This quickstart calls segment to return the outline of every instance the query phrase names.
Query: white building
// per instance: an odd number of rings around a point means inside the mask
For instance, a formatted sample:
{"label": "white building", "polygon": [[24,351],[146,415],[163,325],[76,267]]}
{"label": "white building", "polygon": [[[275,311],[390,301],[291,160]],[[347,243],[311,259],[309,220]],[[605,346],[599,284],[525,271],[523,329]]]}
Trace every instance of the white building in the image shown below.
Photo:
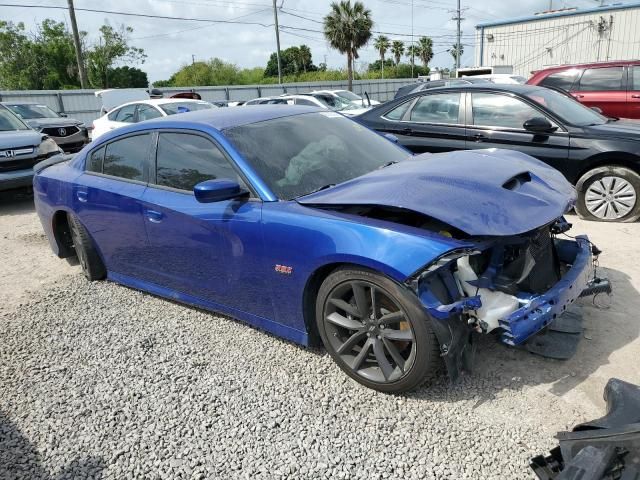
{"label": "white building", "polygon": [[570,63],[585,63],[612,60],[631,60],[640,58],[640,3],[607,5],[595,8],[575,8],[550,11],[526,17],[483,23],[476,25],[475,60],[476,66],[513,66],[513,74],[518,74],[528,78],[531,72],[545,67]]}

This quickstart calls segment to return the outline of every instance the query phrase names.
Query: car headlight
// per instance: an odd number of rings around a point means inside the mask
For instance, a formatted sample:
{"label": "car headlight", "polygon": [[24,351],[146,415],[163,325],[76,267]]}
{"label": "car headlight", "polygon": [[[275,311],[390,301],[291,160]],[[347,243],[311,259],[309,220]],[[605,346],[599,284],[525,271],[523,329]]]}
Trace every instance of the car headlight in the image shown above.
{"label": "car headlight", "polygon": [[49,137],[44,137],[38,147],[38,156],[44,156],[48,157],[58,153],[61,153],[62,151],[55,141]]}

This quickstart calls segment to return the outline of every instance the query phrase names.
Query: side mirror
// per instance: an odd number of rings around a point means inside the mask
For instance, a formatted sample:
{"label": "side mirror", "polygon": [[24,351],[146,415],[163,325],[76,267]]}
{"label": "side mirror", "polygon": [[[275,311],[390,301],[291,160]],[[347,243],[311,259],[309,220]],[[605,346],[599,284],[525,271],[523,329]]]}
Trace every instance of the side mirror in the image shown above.
{"label": "side mirror", "polygon": [[201,203],[209,203],[222,201],[232,199],[247,193],[242,189],[237,181],[226,179],[215,179],[213,180],[208,180],[198,183],[194,188],[194,192],[196,200]]}
{"label": "side mirror", "polygon": [[388,133],[386,133],[382,135],[390,141],[396,144],[398,144],[398,139],[395,135]]}
{"label": "side mirror", "polygon": [[594,106],[589,108],[593,109],[592,110],[602,115],[603,114],[603,110],[601,108]]}
{"label": "side mirror", "polygon": [[523,127],[526,130],[538,134],[548,134],[554,132],[558,127],[554,127],[548,119],[544,117],[534,117],[524,122]]}

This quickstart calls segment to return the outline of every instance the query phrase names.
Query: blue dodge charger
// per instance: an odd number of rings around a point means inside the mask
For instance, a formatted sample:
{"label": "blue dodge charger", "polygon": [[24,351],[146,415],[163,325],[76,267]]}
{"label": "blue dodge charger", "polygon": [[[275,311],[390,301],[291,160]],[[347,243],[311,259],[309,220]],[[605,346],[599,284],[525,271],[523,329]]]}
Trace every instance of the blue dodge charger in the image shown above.
{"label": "blue dodge charger", "polygon": [[355,380],[371,388],[389,392],[406,391],[434,377],[443,361],[453,379],[472,363],[473,341],[478,334],[494,333],[506,345],[528,345],[532,351],[558,357],[569,356],[579,337],[575,316],[562,315],[577,297],[606,290],[609,283],[594,276],[592,256],[598,252],[585,237],[563,237],[570,226],[562,216],[575,204],[575,190],[557,171],[519,152],[492,150],[414,156],[392,141],[338,114],[299,106],[262,106],[197,112],[144,122],[110,132],[72,158],[50,160],[35,167],[34,185],[36,208],[52,249],[61,258],[77,257],[88,280],[107,279],[161,296],[225,314],[282,337],[308,346],[321,341],[340,368]]}

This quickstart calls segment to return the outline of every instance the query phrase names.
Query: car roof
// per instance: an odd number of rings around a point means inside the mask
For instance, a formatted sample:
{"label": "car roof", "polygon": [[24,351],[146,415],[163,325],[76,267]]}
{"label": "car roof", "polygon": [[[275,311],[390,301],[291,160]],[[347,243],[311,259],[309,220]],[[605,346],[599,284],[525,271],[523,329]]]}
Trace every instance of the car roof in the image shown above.
{"label": "car roof", "polygon": [[173,115],[145,122],[144,123],[149,125],[154,124],[160,127],[164,127],[163,123],[197,123],[213,127],[219,130],[223,130],[240,126],[284,117],[316,112],[325,112],[327,111],[317,107],[294,105],[251,105],[240,108],[225,108],[202,110]]}
{"label": "car roof", "polygon": [[575,68],[605,67],[610,67],[631,65],[635,65],[640,64],[640,60],[622,60],[614,61],[610,60],[610,61],[601,62],[597,62],[574,64],[568,64],[552,66],[547,67],[539,69],[534,72],[535,73],[550,71],[558,71],[567,70]]}
{"label": "car roof", "polygon": [[124,103],[113,108],[109,113],[112,111],[128,105],[135,104],[145,104],[157,106],[166,104],[171,103],[211,103],[204,100],[191,99],[169,98],[161,98],[159,99],[145,99],[132,101]]}
{"label": "car roof", "polygon": [[476,83],[463,85],[459,85],[443,87],[439,87],[421,91],[411,95],[423,94],[427,92],[450,90],[462,91],[465,90],[486,90],[508,92],[512,93],[527,94],[541,89],[545,87],[535,85],[519,84],[499,84],[488,82]]}

